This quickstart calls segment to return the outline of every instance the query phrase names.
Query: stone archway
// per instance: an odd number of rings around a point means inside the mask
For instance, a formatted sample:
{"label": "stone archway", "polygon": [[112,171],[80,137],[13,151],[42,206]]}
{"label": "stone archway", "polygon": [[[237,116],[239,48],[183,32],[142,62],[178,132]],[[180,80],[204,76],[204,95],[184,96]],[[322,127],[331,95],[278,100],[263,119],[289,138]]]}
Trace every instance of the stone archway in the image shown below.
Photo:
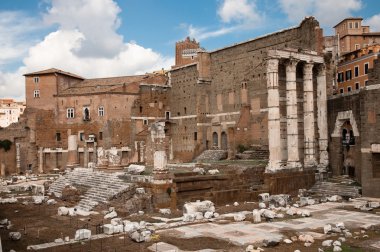
{"label": "stone archway", "polygon": [[223,131],[221,134],[221,149],[223,150],[227,150],[228,148],[228,143],[227,136],[226,132]]}

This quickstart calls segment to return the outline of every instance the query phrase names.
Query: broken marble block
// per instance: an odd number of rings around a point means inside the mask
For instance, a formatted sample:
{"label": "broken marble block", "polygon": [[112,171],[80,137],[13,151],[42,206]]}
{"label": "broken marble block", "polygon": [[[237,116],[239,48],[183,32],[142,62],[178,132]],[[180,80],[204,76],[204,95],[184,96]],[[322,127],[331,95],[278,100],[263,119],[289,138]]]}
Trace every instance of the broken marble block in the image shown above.
{"label": "broken marble block", "polygon": [[85,229],[80,229],[76,231],[74,240],[78,241],[79,240],[90,239],[91,237],[91,230]]}
{"label": "broken marble block", "polygon": [[145,166],[141,165],[132,164],[128,167],[127,172],[131,174],[138,175],[144,172],[145,170]]}
{"label": "broken marble block", "polygon": [[21,238],[21,233],[19,232],[10,232],[9,234],[9,238],[14,241],[20,240]]}
{"label": "broken marble block", "polygon": [[200,212],[204,213],[208,211],[213,212],[215,212],[215,208],[214,203],[208,200],[204,201],[190,202],[184,204],[183,210],[184,214],[195,214],[196,212]]}

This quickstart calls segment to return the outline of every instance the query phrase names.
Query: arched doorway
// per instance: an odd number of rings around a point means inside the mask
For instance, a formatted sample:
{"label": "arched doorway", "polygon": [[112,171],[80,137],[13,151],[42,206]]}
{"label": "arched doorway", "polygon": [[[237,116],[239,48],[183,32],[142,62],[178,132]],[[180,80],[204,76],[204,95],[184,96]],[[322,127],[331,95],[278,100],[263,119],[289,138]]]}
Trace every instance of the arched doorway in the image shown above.
{"label": "arched doorway", "polygon": [[212,136],[213,140],[213,148],[218,148],[218,134],[215,132],[214,131]]}
{"label": "arched doorway", "polygon": [[352,177],[355,177],[355,165],[353,155],[353,151],[351,147],[355,145],[355,139],[352,127],[350,121],[345,121],[342,126],[341,131],[341,139],[343,150],[343,171],[342,171],[344,175],[348,175]]}
{"label": "arched doorway", "polygon": [[221,149],[226,150],[227,150],[228,146],[227,138],[227,134],[224,132],[222,132],[221,135]]}

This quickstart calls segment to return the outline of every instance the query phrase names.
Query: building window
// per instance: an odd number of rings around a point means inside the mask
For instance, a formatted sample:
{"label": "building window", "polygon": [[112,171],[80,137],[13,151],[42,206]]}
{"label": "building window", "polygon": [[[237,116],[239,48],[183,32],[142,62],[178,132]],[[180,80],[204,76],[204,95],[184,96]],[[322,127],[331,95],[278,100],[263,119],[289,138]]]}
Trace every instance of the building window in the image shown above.
{"label": "building window", "polygon": [[188,108],[184,107],[184,112],[185,116],[187,113],[187,109]]}
{"label": "building window", "polygon": [[352,29],[352,22],[349,22],[348,25],[349,29]]}
{"label": "building window", "polygon": [[194,132],[194,141],[197,141],[197,132]]}
{"label": "building window", "polygon": [[351,92],[352,90],[351,86],[348,86],[347,90],[349,91],[347,92]]}
{"label": "building window", "polygon": [[85,121],[89,121],[90,119],[90,111],[88,107],[84,107],[83,110],[83,120]]}
{"label": "building window", "polygon": [[369,85],[368,84],[368,80],[365,81],[365,86]]}
{"label": "building window", "polygon": [[148,125],[148,119],[143,119],[143,123],[144,125]]}
{"label": "building window", "polygon": [[359,82],[355,83],[355,88],[357,91],[360,87],[360,84],[358,83]]}
{"label": "building window", "polygon": [[85,132],[81,132],[80,131],[79,136],[80,141],[84,141],[85,140],[84,133]]}
{"label": "building window", "polygon": [[344,82],[344,74],[345,73],[341,72],[339,73],[338,74],[338,83],[343,82]]}
{"label": "building window", "polygon": [[34,98],[39,98],[40,96],[40,90],[34,90]]}
{"label": "building window", "polygon": [[62,133],[58,132],[56,134],[56,141],[61,141],[61,134]]}
{"label": "building window", "polygon": [[104,108],[105,107],[102,106],[98,107],[98,116],[99,116],[103,117],[104,115]]}
{"label": "building window", "polygon": [[170,119],[170,111],[165,111],[165,119],[168,120]]}
{"label": "building window", "polygon": [[354,73],[354,77],[358,77],[359,75],[359,66],[355,66]]}
{"label": "building window", "polygon": [[359,23],[357,22],[355,22],[355,28],[358,29],[359,27]]}
{"label": "building window", "polygon": [[35,84],[39,83],[39,77],[35,77],[33,78],[34,82],[35,83],[37,83]]}
{"label": "building window", "polygon": [[352,76],[352,71],[351,70],[347,70],[346,73],[346,81],[351,80]]}
{"label": "building window", "polygon": [[343,94],[344,93],[344,89],[342,87],[340,90],[340,94]]}
{"label": "building window", "polygon": [[103,132],[99,132],[99,140],[102,140],[103,138]]}
{"label": "building window", "polygon": [[367,74],[368,74],[369,64],[370,63],[365,63],[364,66],[364,73]]}
{"label": "building window", "polygon": [[67,108],[67,118],[74,118],[75,114],[74,108]]}

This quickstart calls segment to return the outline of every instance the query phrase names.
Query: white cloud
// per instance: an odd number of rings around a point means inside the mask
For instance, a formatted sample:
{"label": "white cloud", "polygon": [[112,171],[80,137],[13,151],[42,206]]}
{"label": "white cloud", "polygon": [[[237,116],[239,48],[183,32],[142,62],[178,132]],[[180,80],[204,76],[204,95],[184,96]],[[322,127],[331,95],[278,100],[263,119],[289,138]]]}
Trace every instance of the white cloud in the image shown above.
{"label": "white cloud", "polygon": [[[32,45],[32,42],[29,36],[37,30],[41,28],[36,19],[25,16],[22,12],[12,11],[0,11],[0,67],[3,65],[19,58],[26,54],[28,47]],[[25,29],[26,26],[29,29]]]}
{"label": "white cloud", "polygon": [[376,32],[380,31],[380,13],[378,14],[373,16],[366,20],[364,20],[364,22],[365,24],[370,26],[370,30],[372,31],[376,31]]}
{"label": "white cloud", "polygon": [[54,67],[80,75],[88,78],[139,74],[159,69],[168,68],[174,63],[174,59],[170,57],[165,57],[149,48],[145,48],[133,42],[124,42],[123,37],[116,32],[121,22],[118,17],[120,10],[116,3],[110,0],[52,0],[51,7],[44,16],[45,24],[58,24],[58,29],[46,36],[43,40],[28,48],[26,55],[23,59],[23,65],[16,72],[0,72],[0,97],[23,97],[24,83],[23,74],[30,72]]}
{"label": "white cloud", "polygon": [[188,35],[195,38],[199,41],[210,38],[220,36],[234,32],[243,30],[252,29],[261,25],[264,18],[264,15],[257,10],[256,1],[252,0],[223,0],[218,8],[217,13],[220,19],[223,24],[221,28],[217,29],[211,29],[204,27],[195,27],[191,25],[186,26],[188,31]]}
{"label": "white cloud", "polygon": [[352,16],[354,12],[360,10],[363,4],[361,0],[305,0],[301,1],[297,0],[278,0],[281,10],[287,15],[288,19],[292,22],[298,23],[306,16],[315,16],[322,26],[327,28],[331,28],[343,19],[347,17]]}
{"label": "white cloud", "polygon": [[222,21],[225,23],[237,22],[251,25],[253,22],[257,22],[261,19],[261,15],[258,11],[256,7],[255,1],[245,0],[224,0],[218,10],[218,14]]}

